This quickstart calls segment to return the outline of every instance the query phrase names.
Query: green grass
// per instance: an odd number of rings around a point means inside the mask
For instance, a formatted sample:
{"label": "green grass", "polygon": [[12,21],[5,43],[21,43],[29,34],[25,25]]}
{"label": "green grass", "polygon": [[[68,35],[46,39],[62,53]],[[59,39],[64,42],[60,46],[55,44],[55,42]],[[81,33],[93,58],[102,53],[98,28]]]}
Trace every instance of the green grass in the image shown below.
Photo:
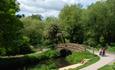
{"label": "green grass", "polygon": [[[78,70],[82,68],[86,67],[96,62],[100,59],[97,55],[94,55],[88,52],[84,54],[81,55],[85,58],[89,58],[90,60],[86,63],[85,64],[74,69],[69,69],[72,70]],[[87,56],[87,57],[84,56],[88,55]],[[75,57],[75,56],[74,55],[74,57]],[[73,61],[73,60],[72,59],[72,61]]]}
{"label": "green grass", "polygon": [[72,63],[72,64],[81,62],[83,59],[91,59],[96,56],[92,54],[87,51],[85,52],[76,52],[72,53],[72,55],[67,56],[66,59],[68,62]]}
{"label": "green grass", "polygon": [[111,65],[106,65],[98,70],[115,70],[115,63]]}
{"label": "green grass", "polygon": [[110,47],[107,49],[107,51],[115,53],[115,46],[113,47],[114,46]]}
{"label": "green grass", "polygon": [[87,63],[81,66],[76,68],[75,70],[79,70],[80,69],[88,66],[97,62],[100,58],[99,57],[95,55],[95,56],[90,59]]}
{"label": "green grass", "polygon": [[110,47],[109,45],[109,49],[108,47],[107,51],[115,53],[115,43],[112,43]]}

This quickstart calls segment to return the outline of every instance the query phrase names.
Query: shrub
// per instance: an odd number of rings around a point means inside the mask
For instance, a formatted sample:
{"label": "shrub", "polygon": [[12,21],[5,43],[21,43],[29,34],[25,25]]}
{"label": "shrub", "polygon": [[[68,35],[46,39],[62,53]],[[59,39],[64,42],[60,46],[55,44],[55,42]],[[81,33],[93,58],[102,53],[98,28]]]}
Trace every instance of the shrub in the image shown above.
{"label": "shrub", "polygon": [[34,62],[44,60],[51,58],[54,58],[59,56],[59,53],[57,51],[53,50],[48,50],[48,51],[41,53],[29,54],[25,55],[25,57],[24,58],[28,60],[30,62]]}
{"label": "shrub", "polygon": [[46,57],[50,58],[59,56],[59,53],[57,51],[53,50],[50,50],[44,53]]}
{"label": "shrub", "polygon": [[4,48],[0,48],[0,54],[1,56],[6,55],[6,49]]}

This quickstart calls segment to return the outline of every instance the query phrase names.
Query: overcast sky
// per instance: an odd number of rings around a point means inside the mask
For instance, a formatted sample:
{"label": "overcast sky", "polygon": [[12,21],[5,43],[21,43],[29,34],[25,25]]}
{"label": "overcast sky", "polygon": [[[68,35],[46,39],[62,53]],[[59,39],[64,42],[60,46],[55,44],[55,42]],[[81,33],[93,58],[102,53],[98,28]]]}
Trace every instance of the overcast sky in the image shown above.
{"label": "overcast sky", "polygon": [[26,14],[24,15],[38,14],[42,15],[43,17],[52,16],[58,16],[58,15],[60,11],[64,6],[64,5],[69,4],[76,4],[80,3],[80,4],[84,6],[82,7],[86,7],[91,4],[96,2],[98,0],[17,0],[20,4],[20,11],[16,14]]}

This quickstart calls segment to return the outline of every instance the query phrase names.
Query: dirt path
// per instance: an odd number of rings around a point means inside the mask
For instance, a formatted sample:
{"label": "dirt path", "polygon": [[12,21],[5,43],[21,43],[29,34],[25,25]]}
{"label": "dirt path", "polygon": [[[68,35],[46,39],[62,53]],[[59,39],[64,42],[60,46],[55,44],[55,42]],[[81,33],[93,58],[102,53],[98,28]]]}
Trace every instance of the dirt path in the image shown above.
{"label": "dirt path", "polygon": [[107,53],[105,57],[104,55],[103,57],[98,55],[98,52],[94,53],[100,57],[100,60],[97,62],[87,67],[80,69],[81,70],[97,70],[105,65],[106,65],[114,61],[115,61],[115,54],[113,54]]}

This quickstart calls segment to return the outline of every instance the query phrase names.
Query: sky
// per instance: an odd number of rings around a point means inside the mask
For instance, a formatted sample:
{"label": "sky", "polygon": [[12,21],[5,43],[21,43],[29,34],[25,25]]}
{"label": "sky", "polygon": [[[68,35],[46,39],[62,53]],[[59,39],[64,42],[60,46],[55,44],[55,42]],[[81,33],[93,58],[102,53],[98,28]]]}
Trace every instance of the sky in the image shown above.
{"label": "sky", "polygon": [[27,16],[34,14],[39,14],[43,16],[44,17],[53,16],[57,17],[60,11],[64,6],[64,5],[68,4],[69,5],[74,4],[78,4],[78,3],[82,5],[83,5],[84,8],[91,4],[96,2],[97,1],[99,0],[17,0],[20,4],[20,11],[16,13],[19,14],[25,14]]}

